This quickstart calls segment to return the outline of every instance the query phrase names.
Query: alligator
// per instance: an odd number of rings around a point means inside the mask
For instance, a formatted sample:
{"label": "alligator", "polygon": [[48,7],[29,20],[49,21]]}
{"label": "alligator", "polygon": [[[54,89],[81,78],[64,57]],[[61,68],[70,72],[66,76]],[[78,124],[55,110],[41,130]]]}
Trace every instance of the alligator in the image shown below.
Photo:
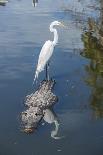
{"label": "alligator", "polygon": [[21,113],[22,126],[23,128],[22,130],[27,133],[31,133],[34,132],[34,131],[37,127],[39,123],[42,119],[45,113],[45,110],[50,107],[54,105],[58,100],[58,97],[54,94],[53,94],[52,90],[55,84],[55,81],[53,80],[45,80],[43,81],[42,81],[39,87],[36,91],[31,94],[26,96],[25,102],[24,105],[26,106],[26,110]]}

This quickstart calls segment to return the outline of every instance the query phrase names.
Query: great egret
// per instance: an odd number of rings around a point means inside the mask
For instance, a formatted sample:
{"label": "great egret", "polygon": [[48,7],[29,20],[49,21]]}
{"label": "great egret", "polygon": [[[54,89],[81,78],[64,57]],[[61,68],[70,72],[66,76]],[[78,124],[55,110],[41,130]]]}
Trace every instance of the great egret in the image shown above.
{"label": "great egret", "polygon": [[49,66],[48,63],[49,60],[52,55],[55,45],[58,43],[58,35],[57,30],[53,27],[57,25],[58,26],[63,26],[64,28],[64,26],[61,22],[57,21],[55,21],[51,23],[50,26],[50,31],[54,33],[54,40],[53,41],[47,40],[49,41],[46,41],[41,50],[38,61],[37,68],[36,69],[34,81],[38,78],[39,73],[44,70],[44,69],[46,65],[46,79],[49,80],[48,67]]}

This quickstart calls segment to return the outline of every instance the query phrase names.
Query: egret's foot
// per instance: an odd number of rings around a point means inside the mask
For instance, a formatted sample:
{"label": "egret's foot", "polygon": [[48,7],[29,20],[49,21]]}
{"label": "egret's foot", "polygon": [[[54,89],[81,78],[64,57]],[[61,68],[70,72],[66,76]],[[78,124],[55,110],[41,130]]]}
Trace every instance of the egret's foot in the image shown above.
{"label": "egret's foot", "polygon": [[54,82],[54,84],[56,84],[56,80],[52,78],[50,78],[50,81]]}

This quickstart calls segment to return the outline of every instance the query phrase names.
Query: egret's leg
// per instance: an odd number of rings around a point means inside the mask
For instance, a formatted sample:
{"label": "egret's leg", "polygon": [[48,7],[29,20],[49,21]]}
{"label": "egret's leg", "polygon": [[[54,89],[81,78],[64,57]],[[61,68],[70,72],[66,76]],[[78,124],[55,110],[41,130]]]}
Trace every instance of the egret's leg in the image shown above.
{"label": "egret's leg", "polygon": [[47,65],[48,68],[47,69],[48,71],[47,78],[48,82],[50,80],[49,73],[49,62]]}
{"label": "egret's leg", "polygon": [[46,81],[47,79],[47,63],[46,65]]}
{"label": "egret's leg", "polygon": [[46,66],[46,80],[50,81],[49,80],[49,63],[47,63]]}

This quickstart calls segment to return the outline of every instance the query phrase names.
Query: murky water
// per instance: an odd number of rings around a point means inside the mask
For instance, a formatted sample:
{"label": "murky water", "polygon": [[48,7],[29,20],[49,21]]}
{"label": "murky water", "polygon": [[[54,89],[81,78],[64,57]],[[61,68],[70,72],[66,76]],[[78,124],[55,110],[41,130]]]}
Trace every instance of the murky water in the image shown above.
{"label": "murky water", "polygon": [[[95,0],[75,1],[66,0],[62,1],[58,0],[53,1],[51,0],[38,0],[37,6],[33,8],[32,1],[22,0],[11,0],[4,6],[0,6],[0,97],[1,101],[0,108],[0,155],[43,155],[41,154],[49,155],[53,154],[56,155],[60,154],[63,155],[67,154],[74,155],[102,155],[103,150],[102,146],[103,142],[103,68],[102,37],[98,33],[98,28],[102,35],[102,17],[103,13],[100,10],[103,6],[102,2],[96,2]],[[54,51],[51,61],[50,70],[50,74],[56,81],[54,92],[59,98],[58,103],[53,108],[54,112],[50,111],[51,115],[53,114],[55,118],[59,120],[60,123],[58,131],[58,136],[63,137],[63,138],[56,140],[51,137],[51,132],[55,128],[54,124],[49,124],[43,121],[42,121],[37,130],[33,134],[29,135],[26,134],[21,131],[20,122],[20,113],[25,109],[23,104],[25,96],[33,90],[37,88],[37,86],[32,87],[32,83],[36,66],[38,56],[41,48],[45,41],[45,40],[54,39],[48,28],[50,23],[55,20],[63,21],[69,28],[64,29],[58,28],[59,38],[59,42]],[[44,72],[39,75],[39,82],[44,79],[45,75]],[[100,27],[96,26],[100,23]]]}

